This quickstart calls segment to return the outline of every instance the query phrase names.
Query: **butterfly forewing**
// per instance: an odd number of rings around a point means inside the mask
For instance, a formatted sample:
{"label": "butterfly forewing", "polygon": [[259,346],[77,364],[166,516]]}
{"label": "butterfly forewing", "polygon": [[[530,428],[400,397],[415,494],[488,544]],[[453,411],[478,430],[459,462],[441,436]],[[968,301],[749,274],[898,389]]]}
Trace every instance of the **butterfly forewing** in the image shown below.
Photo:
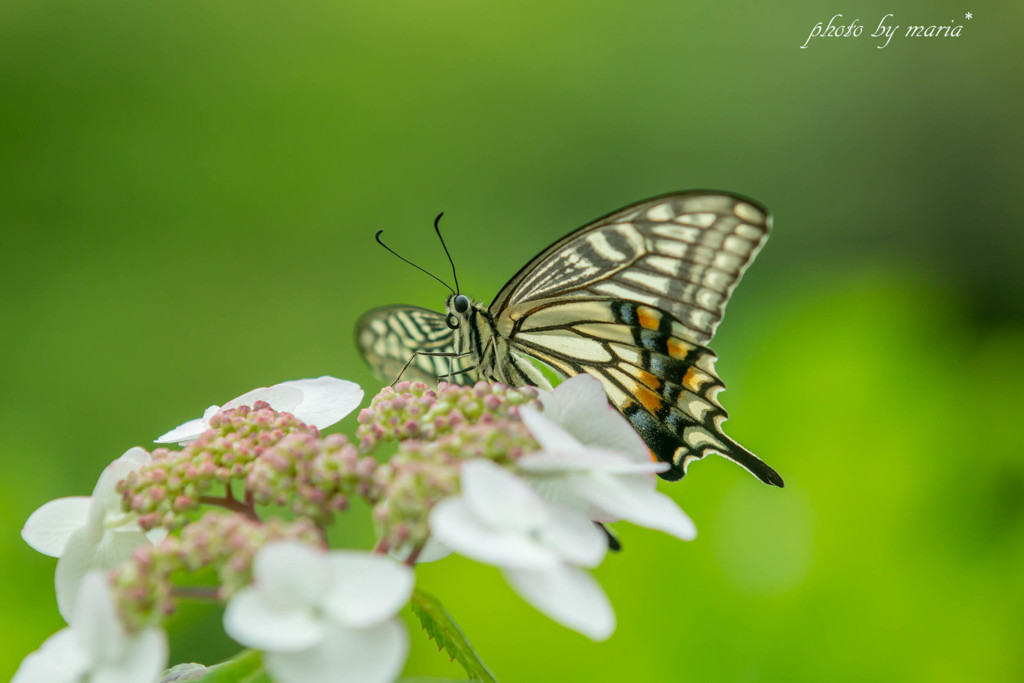
{"label": "butterfly forewing", "polygon": [[517,314],[522,306],[538,300],[559,297],[613,298],[643,303],[662,309],[688,330],[687,339],[703,345],[712,338],[732,291],[744,271],[762,245],[769,229],[769,213],[750,201],[723,194],[689,193],[655,198],[618,211],[576,231],[549,247],[520,271],[501,291],[489,309],[496,316]]}
{"label": "butterfly forewing", "polygon": [[[448,380],[451,369],[451,383],[472,384],[479,380],[474,361],[468,357],[454,357],[454,335],[445,322],[445,316],[432,310],[409,306],[389,306],[371,310],[362,316],[357,324],[357,345],[378,378],[390,383],[401,375],[403,379],[434,384],[440,379]],[[426,355],[417,352],[444,353],[450,356]],[[403,367],[412,359],[404,373]]]}

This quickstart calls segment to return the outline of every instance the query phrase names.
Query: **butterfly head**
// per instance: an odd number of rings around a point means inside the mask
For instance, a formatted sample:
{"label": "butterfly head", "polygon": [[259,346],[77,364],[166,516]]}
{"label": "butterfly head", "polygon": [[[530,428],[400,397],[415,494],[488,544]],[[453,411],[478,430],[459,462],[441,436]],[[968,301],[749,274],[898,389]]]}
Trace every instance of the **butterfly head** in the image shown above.
{"label": "butterfly head", "polygon": [[446,323],[449,328],[454,330],[461,326],[462,321],[469,313],[472,307],[472,301],[466,296],[459,293],[454,293],[447,298],[446,303],[447,314],[446,319]]}

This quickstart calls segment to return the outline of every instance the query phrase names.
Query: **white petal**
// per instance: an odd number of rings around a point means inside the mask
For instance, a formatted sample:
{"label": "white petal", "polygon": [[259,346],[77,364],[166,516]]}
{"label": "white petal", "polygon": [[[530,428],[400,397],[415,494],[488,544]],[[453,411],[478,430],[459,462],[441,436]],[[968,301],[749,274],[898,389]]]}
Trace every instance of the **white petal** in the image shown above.
{"label": "white petal", "polygon": [[512,531],[494,529],[478,519],[461,496],[444,499],[434,507],[430,514],[429,521],[432,533],[438,541],[455,551],[484,563],[500,566],[529,567],[535,568],[550,567],[558,562],[557,555],[551,550],[536,542],[529,535]]}
{"label": "white petal", "polygon": [[683,540],[693,540],[696,536],[696,528],[691,520],[671,498],[649,488],[643,478],[636,475],[616,476],[598,472],[589,474],[572,475],[570,482],[580,495],[611,515],[631,522],[638,525],[666,532]]}
{"label": "white petal", "polygon": [[65,628],[48,638],[38,650],[28,655],[22,662],[10,683],[74,683],[81,680],[87,669],[87,661],[78,647],[71,629]]}
{"label": "white petal", "polygon": [[95,546],[94,557],[94,568],[106,571],[111,569],[130,557],[136,548],[145,545],[151,545],[149,538],[137,525],[133,525],[107,532]]}
{"label": "white petal", "polygon": [[69,621],[72,627],[76,641],[86,657],[90,667],[94,672],[99,666],[109,662],[116,662],[125,655],[128,639],[119,619],[113,599],[112,593],[104,572],[98,571],[89,571],[82,579]]}
{"label": "white petal", "polygon": [[33,548],[39,552],[54,557],[59,557],[63,551],[68,539],[73,532],[85,526],[91,502],[89,497],[77,496],[57,499],[48,502],[31,514],[22,530],[22,538]]}
{"label": "white petal", "polygon": [[160,436],[155,441],[159,443],[175,443],[184,444],[196,439],[207,429],[210,419],[220,410],[254,405],[258,401],[264,401],[277,411],[290,413],[307,424],[322,429],[331,426],[353,411],[362,401],[364,392],[357,384],[328,376],[318,378],[288,381],[269,387],[262,387],[252,390],[225,403],[223,407],[211,406],[205,411],[203,418],[191,420]]}
{"label": "white petal", "polygon": [[652,458],[649,450],[641,437],[626,419],[608,403],[604,388],[600,381],[588,374],[580,374],[568,379],[555,388],[550,400],[542,399],[545,409],[544,414],[556,422],[584,445],[597,445],[609,450],[622,452],[629,455],[635,462],[650,462]]}
{"label": "white petal", "polygon": [[151,461],[151,456],[149,452],[140,447],[132,447],[117,459],[130,465],[133,470],[141,467],[147,464]]}
{"label": "white petal", "polygon": [[130,557],[135,548],[149,542],[141,531],[125,531],[107,532],[102,535],[98,542],[94,542],[87,528],[82,528],[72,534],[67,541],[64,551],[57,563],[55,579],[58,610],[67,621],[74,606],[82,580],[87,572],[93,569],[108,570]]}
{"label": "white petal", "polygon": [[608,545],[607,536],[590,519],[578,512],[551,505],[550,509],[549,520],[538,532],[539,541],[559,554],[565,561],[579,566],[594,567],[600,564],[606,553]]}
{"label": "white petal", "polygon": [[116,486],[132,472],[140,468],[143,464],[137,457],[121,457],[107,465],[101,474],[91,495],[92,503],[86,523],[95,541],[105,528],[108,517],[119,517],[123,514],[121,510],[121,496],[117,493]]}
{"label": "white petal", "polygon": [[536,474],[530,471],[523,472],[524,479],[542,498],[551,503],[588,515],[592,506],[577,493],[568,483],[567,479],[559,472],[554,475],[543,472]]}
{"label": "white petal", "polygon": [[82,528],[71,535],[68,539],[63,553],[58,561],[55,576],[55,586],[58,609],[63,618],[69,622],[76,602],[80,586],[87,572],[93,567],[96,544],[90,540],[86,529]]}
{"label": "white petal", "polygon": [[294,387],[289,387],[280,384],[270,387],[262,387],[250,391],[225,403],[222,409],[226,410],[244,406],[253,406],[258,401],[263,401],[279,412],[288,412],[294,414],[295,409],[299,406],[303,398],[303,393],[301,389]]}
{"label": "white petal", "polygon": [[541,392],[541,399],[545,409],[545,415],[551,408],[555,413],[548,416],[564,425],[561,414],[568,409],[575,409],[581,412],[592,413],[608,405],[606,393],[600,381],[588,374],[580,374],[569,378],[562,382],[551,392]]}
{"label": "white petal", "polygon": [[528,484],[507,470],[488,460],[480,459],[467,462],[462,466],[461,475],[462,495],[475,516],[487,525],[495,528],[519,531],[532,529],[544,521],[544,503]]}
{"label": "white petal", "polygon": [[285,382],[278,386],[298,388],[302,391],[302,402],[292,411],[294,415],[305,423],[322,430],[336,423],[357,408],[363,400],[364,393],[358,384],[328,376],[323,376],[315,379],[307,379]]}
{"label": "white petal", "polygon": [[583,445],[572,435],[555,422],[532,407],[526,406],[520,408],[520,417],[532,435],[540,444],[544,450],[553,451],[578,451],[583,449]]}
{"label": "white petal", "polygon": [[656,479],[653,473],[668,469],[668,463],[635,462],[626,455],[593,448],[580,452],[541,452],[521,458],[517,463],[533,486],[549,499],[554,491],[560,498],[553,499],[573,509],[584,510],[589,518],[595,521],[606,522],[620,521],[620,517],[580,496],[575,487],[570,485],[570,481],[591,472],[624,475],[651,491],[656,488]]}
{"label": "white petal", "polygon": [[581,633],[594,640],[600,641],[608,638],[615,629],[615,618],[610,602],[598,583],[585,571],[572,567],[561,565],[555,568],[546,570],[505,570],[504,575],[513,588],[530,604],[557,622]]}
{"label": "white petal", "polygon": [[629,473],[637,473],[641,474],[662,472],[669,468],[669,464],[664,462],[653,462],[649,460],[642,462],[633,461],[626,454],[599,448],[589,447],[584,450],[576,451],[543,451],[526,455],[516,462],[518,468],[533,473],[552,473],[590,471],[597,471],[620,474]]}
{"label": "white petal", "polygon": [[565,428],[585,445],[597,445],[610,450],[627,454],[634,462],[650,464],[653,460],[651,452],[643,439],[623,416],[611,406],[606,405],[603,416],[588,416],[585,422],[581,419],[579,423],[563,424]]}
{"label": "white petal", "polygon": [[168,663],[168,647],[166,635],[163,631],[155,628],[150,628],[129,639],[122,657],[116,661],[110,662],[94,671],[89,683],[156,683],[161,680],[161,676]]}
{"label": "white petal", "polygon": [[290,607],[303,609],[321,605],[323,596],[331,586],[331,568],[327,553],[294,541],[271,542],[260,549],[255,558],[253,568],[255,586],[268,602],[281,608]]}
{"label": "white petal", "polygon": [[224,613],[223,621],[225,632],[234,640],[246,646],[267,651],[302,651],[314,646],[323,639],[325,622],[315,617],[309,608],[269,603],[256,588],[249,587],[239,591],[229,601]]}
{"label": "white petal", "polygon": [[332,587],[324,598],[324,607],[340,625],[355,628],[364,628],[378,624],[394,616],[410,599],[414,583],[414,576],[411,569],[387,557],[354,551],[333,551],[329,556],[332,572]]}
{"label": "white petal", "polygon": [[148,541],[153,545],[159,544],[168,535],[168,531],[161,527],[156,527],[144,533]]}
{"label": "white petal", "polygon": [[390,683],[396,679],[403,669],[408,653],[408,634],[403,624],[397,620],[390,620],[369,629],[349,629],[335,625],[329,626],[321,644],[308,650],[287,653],[267,652],[263,654],[263,662],[275,681],[279,683]]}
{"label": "white petal", "polygon": [[209,428],[208,423],[203,418],[197,418],[186,422],[163,434],[153,441],[156,443],[172,443],[185,444],[198,438],[205,431]]}

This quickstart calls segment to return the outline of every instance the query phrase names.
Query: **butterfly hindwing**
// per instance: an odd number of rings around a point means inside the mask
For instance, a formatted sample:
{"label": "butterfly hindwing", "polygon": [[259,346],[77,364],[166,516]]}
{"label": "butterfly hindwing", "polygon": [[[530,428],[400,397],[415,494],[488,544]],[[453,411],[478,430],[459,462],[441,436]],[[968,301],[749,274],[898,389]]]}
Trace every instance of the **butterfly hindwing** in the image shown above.
{"label": "butterfly hindwing", "polygon": [[[434,311],[412,306],[388,306],[371,310],[362,316],[356,326],[356,342],[362,354],[379,379],[391,383],[402,373],[403,379],[434,384],[440,379],[448,379],[450,359],[452,372],[451,381],[458,384],[474,384],[479,378],[474,362],[466,357],[431,356],[416,352],[425,352],[454,354],[454,335],[445,322],[445,316]],[[403,374],[403,367],[412,359]]]}
{"label": "butterfly hindwing", "polygon": [[672,464],[662,477],[673,480],[683,477],[690,462],[714,452],[730,458],[766,482],[782,486],[782,479],[774,470],[722,433],[721,425],[729,416],[716,397],[725,386],[714,371],[715,352],[687,340],[679,323],[665,313],[650,306],[615,299],[566,300],[533,307],[529,314],[521,317],[511,336],[511,349],[533,357],[566,376],[587,373],[601,381],[612,404],[632,423],[658,459]]}

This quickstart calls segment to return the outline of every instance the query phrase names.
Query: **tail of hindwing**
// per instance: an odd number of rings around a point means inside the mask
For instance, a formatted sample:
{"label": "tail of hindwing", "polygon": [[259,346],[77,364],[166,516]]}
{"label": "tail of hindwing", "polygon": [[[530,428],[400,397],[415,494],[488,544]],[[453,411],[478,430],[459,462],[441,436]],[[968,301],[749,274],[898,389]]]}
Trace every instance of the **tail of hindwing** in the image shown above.
{"label": "tail of hindwing", "polygon": [[708,348],[692,346],[683,360],[664,354],[649,352],[641,358],[648,372],[643,372],[635,365],[621,365],[640,386],[634,386],[620,409],[645,440],[655,457],[672,465],[661,477],[670,480],[681,479],[692,461],[717,453],[737,463],[768,484],[783,486],[783,480],[775,470],[723,433],[722,424],[729,416],[716,397],[725,387],[712,368],[716,356]]}

